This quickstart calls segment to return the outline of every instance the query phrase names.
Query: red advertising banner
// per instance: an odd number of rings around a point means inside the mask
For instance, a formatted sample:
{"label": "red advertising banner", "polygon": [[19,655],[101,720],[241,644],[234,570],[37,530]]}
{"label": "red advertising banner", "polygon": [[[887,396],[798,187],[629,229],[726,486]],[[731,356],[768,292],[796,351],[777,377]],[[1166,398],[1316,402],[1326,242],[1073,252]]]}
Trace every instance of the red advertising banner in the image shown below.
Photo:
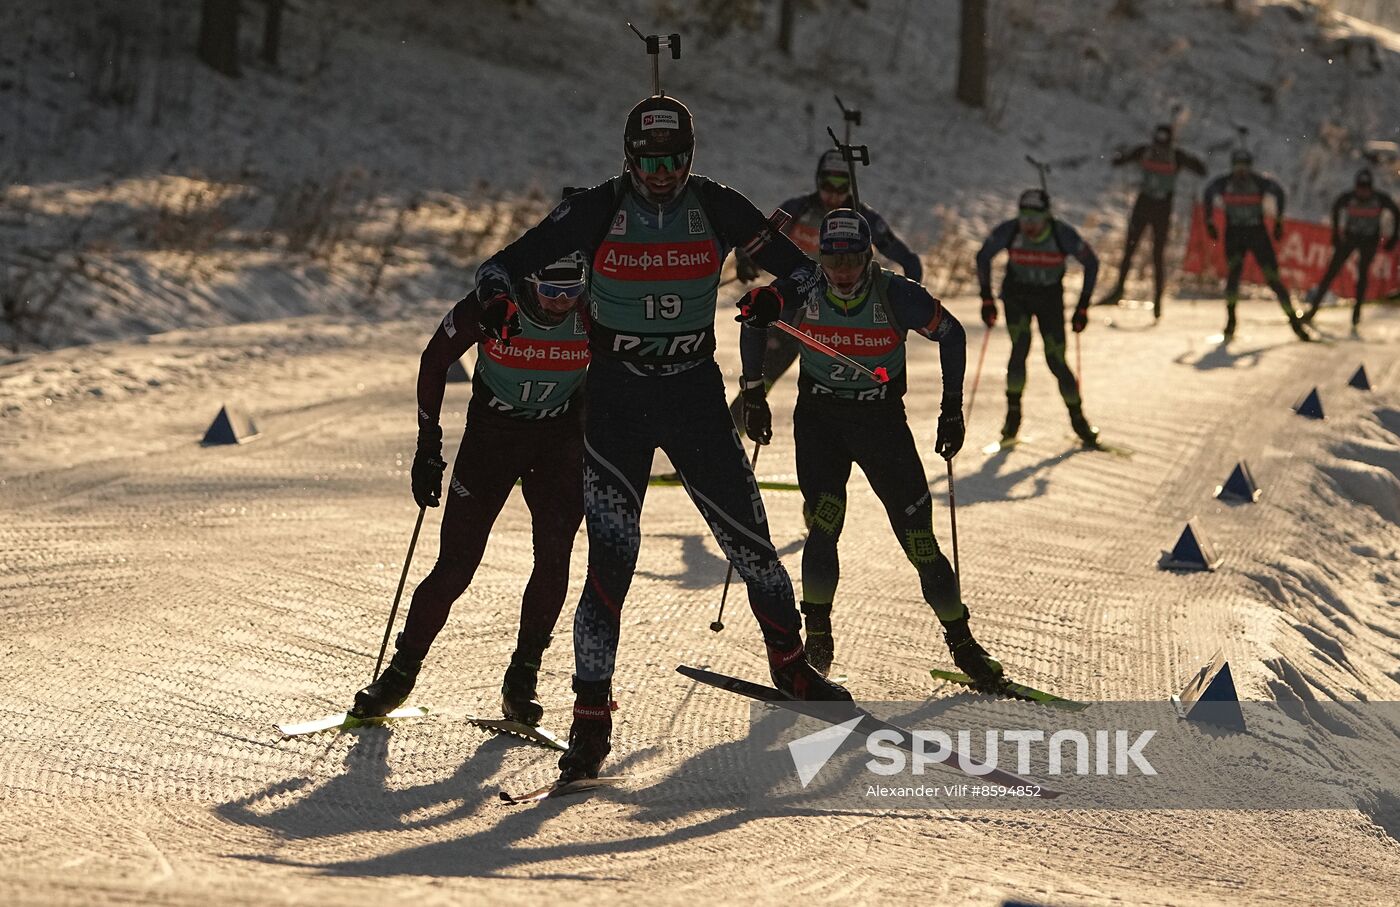
{"label": "red advertising banner", "polygon": [[[1320,282],[1330,261],[1332,250],[1330,226],[1285,218],[1284,238],[1274,243],[1284,285],[1297,292],[1308,292]],[[1186,273],[1213,274],[1222,280],[1227,272],[1224,249],[1224,211],[1218,207],[1215,212],[1216,225],[1222,238],[1219,242],[1210,240],[1204,229],[1204,206],[1198,202],[1194,207],[1183,268]],[[1373,300],[1400,290],[1400,249],[1386,253],[1382,245],[1371,265],[1367,297]],[[1331,285],[1331,292],[1342,298],[1354,298],[1358,256],[1353,254]],[[1252,256],[1247,256],[1242,280],[1257,284],[1265,284],[1263,274]]]}

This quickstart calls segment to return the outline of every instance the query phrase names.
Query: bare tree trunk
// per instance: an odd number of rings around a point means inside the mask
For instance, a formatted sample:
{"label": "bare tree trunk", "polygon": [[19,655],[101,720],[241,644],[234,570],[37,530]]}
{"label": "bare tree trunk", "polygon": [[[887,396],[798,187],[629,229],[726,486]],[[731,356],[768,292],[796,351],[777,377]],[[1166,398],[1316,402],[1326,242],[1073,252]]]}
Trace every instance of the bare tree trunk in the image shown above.
{"label": "bare tree trunk", "polygon": [[238,61],[238,23],[240,11],[240,0],[202,0],[202,4],[198,52],[199,58],[218,72],[231,77],[240,76]]}
{"label": "bare tree trunk", "polygon": [[974,108],[986,108],[988,68],[987,24],[987,0],[961,0],[959,65],[956,92],[957,100]]}
{"label": "bare tree trunk", "polygon": [[274,68],[278,63],[282,17],[284,5],[284,0],[265,0],[266,6],[261,53],[261,59]]}
{"label": "bare tree trunk", "polygon": [[777,48],[788,57],[792,55],[792,40],[797,0],[781,0],[779,15],[779,28],[777,42]]}

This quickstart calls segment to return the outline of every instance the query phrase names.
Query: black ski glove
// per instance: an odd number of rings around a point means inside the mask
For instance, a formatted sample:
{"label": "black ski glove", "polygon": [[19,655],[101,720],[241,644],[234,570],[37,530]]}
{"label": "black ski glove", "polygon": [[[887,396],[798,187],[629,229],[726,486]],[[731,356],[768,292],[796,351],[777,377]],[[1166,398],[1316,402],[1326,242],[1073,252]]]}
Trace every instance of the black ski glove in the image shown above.
{"label": "black ski glove", "polygon": [[480,324],[481,331],[490,339],[509,345],[510,339],[521,330],[520,318],[516,305],[507,297],[500,297],[484,304]]}
{"label": "black ski glove", "polygon": [[1280,217],[1275,222],[1273,230],[1273,237],[1275,241],[1282,241],[1284,234],[1284,220]]}
{"label": "black ski glove", "polygon": [[965,438],[965,423],[960,407],[944,409],[938,418],[935,446],[935,452],[947,460],[951,460],[962,448]]}
{"label": "black ski glove", "polygon": [[772,440],[772,421],[771,410],[766,399],[766,388],[763,379],[741,379],[742,416],[746,435],[760,445],[767,445]]}
{"label": "black ski glove", "polygon": [[1213,241],[1219,241],[1219,232],[1214,222],[1208,220],[1205,224],[1205,230],[1207,237]]}
{"label": "black ski glove", "polygon": [[995,300],[989,297],[984,297],[982,301],[981,314],[981,318],[984,324],[989,328],[994,327],[998,316]]}
{"label": "black ski glove", "polygon": [[440,502],[443,475],[447,465],[441,456],[441,441],[442,433],[440,427],[420,427],[417,447],[411,469],[411,485],[414,501],[421,507],[438,507]]}
{"label": "black ski glove", "polygon": [[734,319],[745,325],[757,328],[765,328],[778,319],[782,306],[782,294],[772,285],[751,289],[737,302],[741,313]]}
{"label": "black ski glove", "polygon": [[1075,309],[1071,321],[1072,329],[1074,333],[1080,333],[1086,328],[1088,319],[1088,312],[1086,304],[1080,304]]}

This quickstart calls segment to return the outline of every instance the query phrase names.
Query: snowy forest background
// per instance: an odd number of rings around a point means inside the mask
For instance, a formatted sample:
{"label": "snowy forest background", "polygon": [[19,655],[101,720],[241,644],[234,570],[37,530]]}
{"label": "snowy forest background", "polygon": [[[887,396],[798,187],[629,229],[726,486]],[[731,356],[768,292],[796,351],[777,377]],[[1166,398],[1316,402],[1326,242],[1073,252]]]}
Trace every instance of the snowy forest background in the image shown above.
{"label": "snowy forest background", "polygon": [[[622,118],[649,89],[648,61],[627,20],[646,31],[684,34],[683,58],[663,61],[663,86],[694,109],[699,134],[696,170],[738,187],[765,208],[808,188],[827,125],[840,126],[833,93],[865,113],[857,138],[873,150],[861,191],[925,257],[930,287],[944,296],[970,291],[975,244],[1034,178],[1026,153],[1050,160],[1056,208],[1114,261],[1136,174],[1107,167],[1113,150],[1145,140],[1154,123],[1175,119],[1183,142],[1219,173],[1243,125],[1259,162],[1289,189],[1291,215],[1319,220],[1368,152],[1389,187],[1400,126],[1395,5],[1369,0],[1261,2],[1254,0],[937,0],[709,0],[687,4],[670,0],[405,0],[391,4],[337,0],[41,0],[0,11],[0,345],[12,353],[174,329],[312,313],[384,317],[431,310],[467,291],[478,261],[542,215],[563,185],[592,185],[617,171]],[[1189,177],[1177,201],[1188,206],[1201,184]]]}

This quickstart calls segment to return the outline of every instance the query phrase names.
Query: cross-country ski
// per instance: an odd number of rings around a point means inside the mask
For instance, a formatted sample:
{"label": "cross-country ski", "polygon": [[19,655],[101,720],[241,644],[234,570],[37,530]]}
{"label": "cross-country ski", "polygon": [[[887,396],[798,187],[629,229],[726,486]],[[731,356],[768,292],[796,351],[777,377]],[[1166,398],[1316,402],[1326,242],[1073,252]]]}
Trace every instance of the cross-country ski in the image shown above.
{"label": "cross-country ski", "polygon": [[[797,712],[815,717],[833,724],[859,717],[852,729],[856,734],[867,735],[880,731],[896,733],[899,747],[912,749],[913,735],[895,725],[885,721],[850,703],[808,703],[794,702],[791,697],[774,688],[718,673],[683,665],[677,668],[677,672],[696,681],[762,702],[783,704]],[[982,783],[996,784],[1010,788],[1034,788],[1038,797],[1052,800],[1060,796],[1059,792],[1011,772],[995,769],[984,771],[970,769],[958,754],[953,754],[942,760],[951,769],[975,777]]]}
{"label": "cross-country ski", "polygon": [[399,720],[426,717],[428,710],[422,707],[404,707],[395,709],[383,715],[363,718],[354,715],[349,712],[342,712],[303,722],[291,722],[278,724],[277,728],[284,738],[289,738],[331,730],[348,730],[362,727],[375,726]]}

